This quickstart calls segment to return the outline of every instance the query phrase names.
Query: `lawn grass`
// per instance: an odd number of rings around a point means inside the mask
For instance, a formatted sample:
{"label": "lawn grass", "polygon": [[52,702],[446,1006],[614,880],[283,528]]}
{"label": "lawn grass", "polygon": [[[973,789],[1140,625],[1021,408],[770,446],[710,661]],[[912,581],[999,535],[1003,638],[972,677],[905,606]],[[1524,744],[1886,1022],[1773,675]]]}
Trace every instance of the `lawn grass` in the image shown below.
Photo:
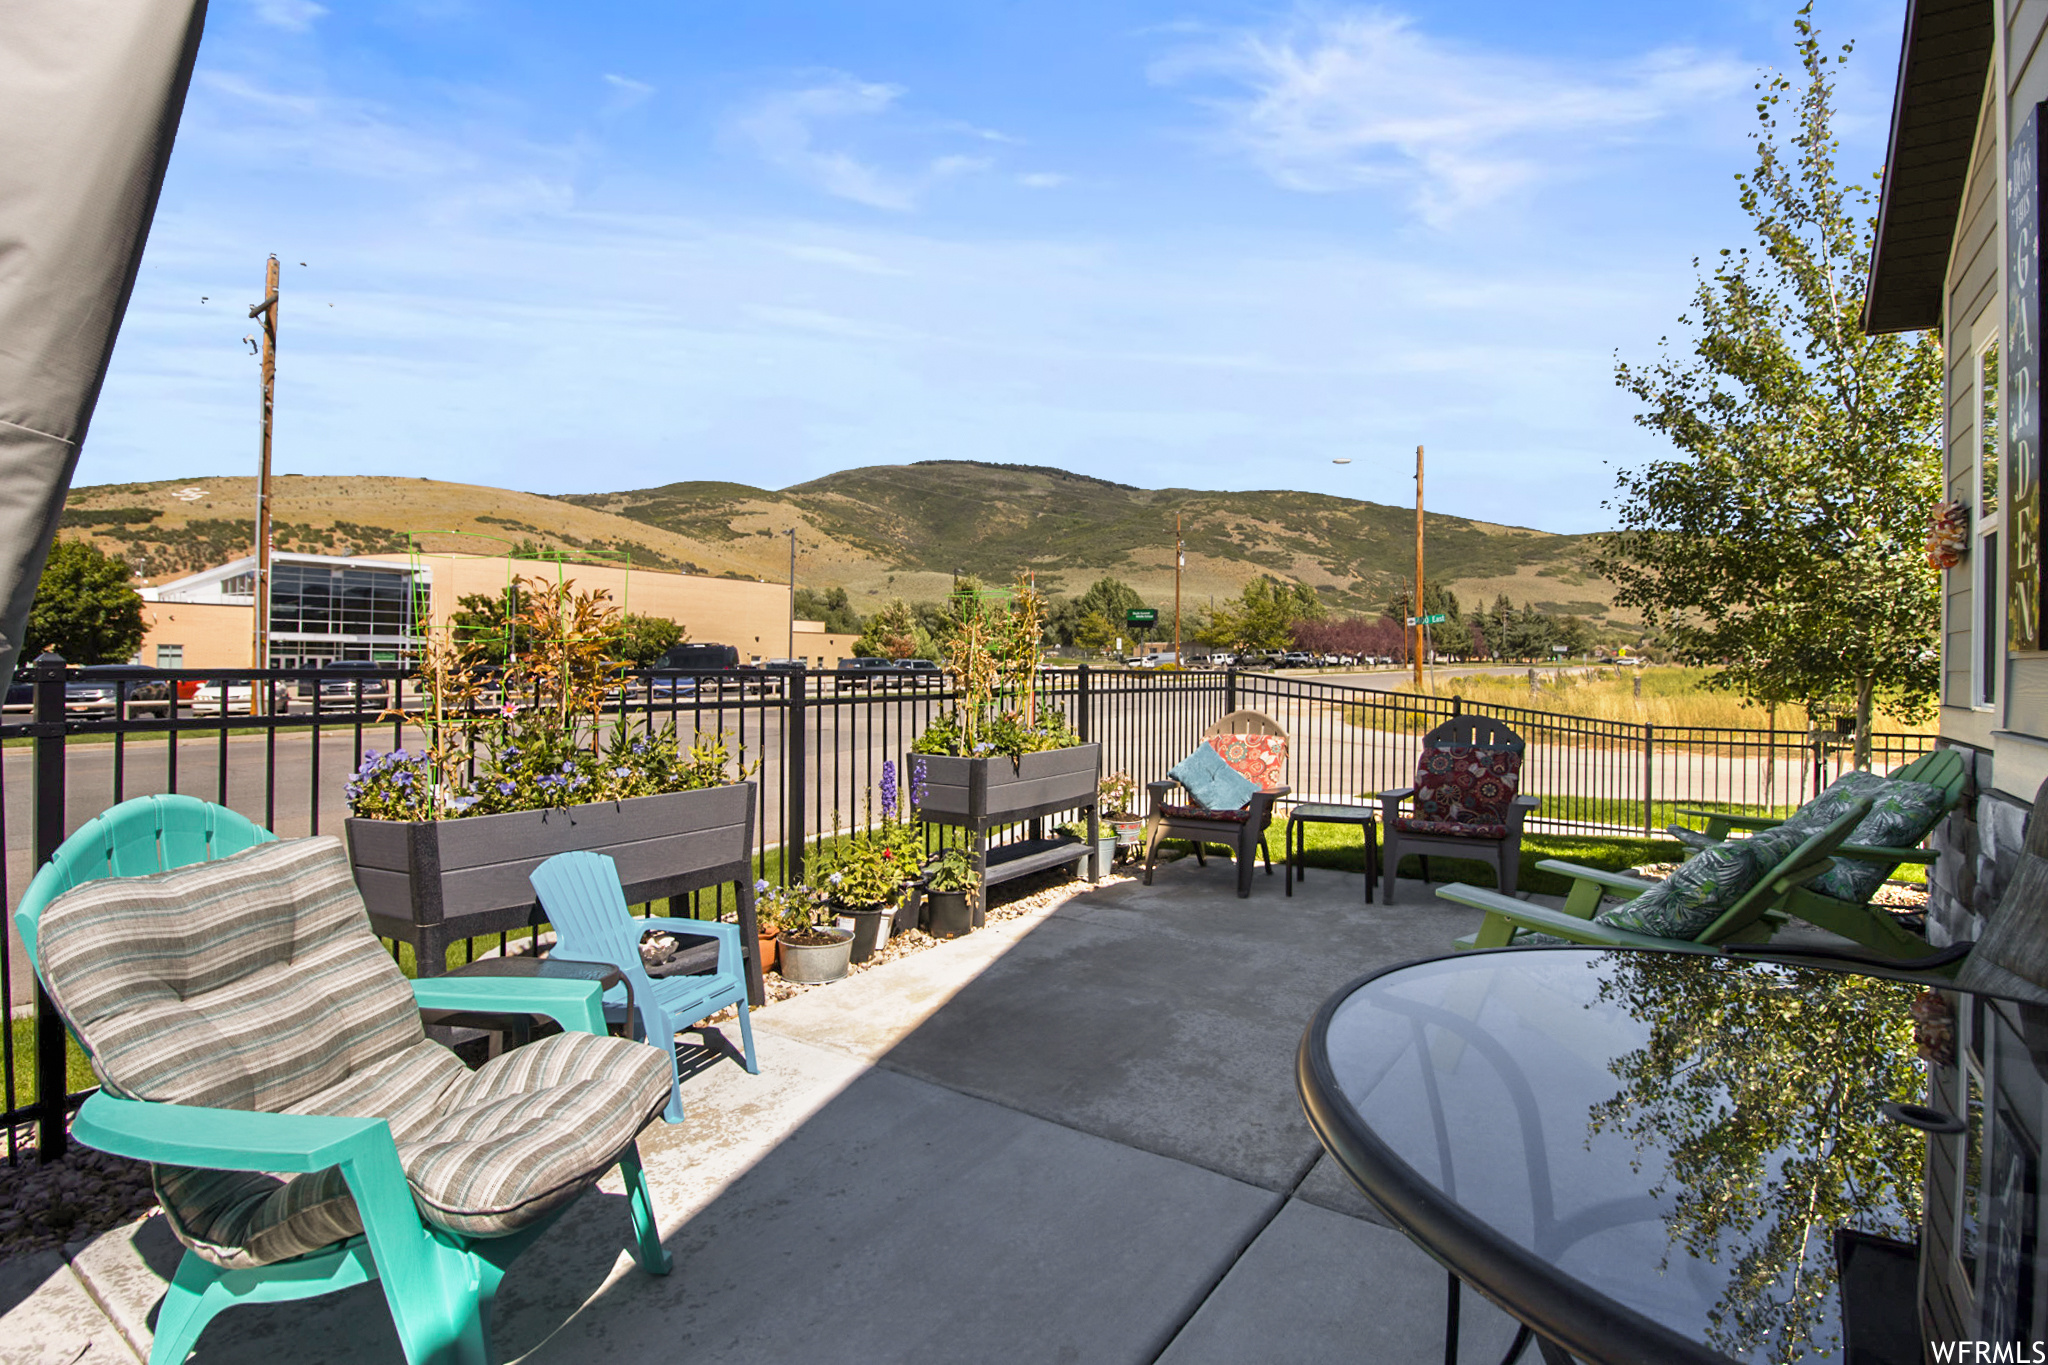
{"label": "lawn grass", "polygon": [[[1605,870],[1620,871],[1647,863],[1679,861],[1686,851],[1676,840],[1629,837],[1573,836],[1526,833],[1523,838],[1518,876],[1520,890],[1561,895],[1569,890],[1569,880],[1537,869],[1535,863],[1545,859],[1558,859]],[[1305,866],[1363,874],[1365,867],[1362,841],[1354,827],[1312,824],[1306,826],[1307,845]],[[1490,864],[1431,855],[1431,872],[1434,882],[1463,881],[1491,888],[1496,882]],[[1421,878],[1419,861],[1412,855],[1403,859],[1399,876]],[[1278,821],[1270,839],[1278,839]]]}
{"label": "lawn grass", "polygon": [[[1401,688],[1402,693],[1443,697],[1458,696],[1479,706],[1516,707],[1632,724],[1765,730],[1772,721],[1765,709],[1746,704],[1733,693],[1707,689],[1701,685],[1718,670],[1665,665],[1584,669],[1576,672],[1538,668],[1533,690],[1525,672],[1513,675],[1485,674],[1439,679],[1433,686]],[[1934,720],[1910,723],[1879,713],[1874,729],[1889,733],[1932,735],[1938,731]],[[1806,731],[1809,721],[1801,708],[1781,706],[1775,716],[1779,732]]]}
{"label": "lawn grass", "polygon": [[[16,1108],[34,1103],[37,1098],[34,1070],[36,1021],[33,1016],[12,1019],[10,1023],[15,1071],[9,1107]],[[73,1093],[97,1086],[98,1081],[82,1049],[67,1033],[67,1089]]]}

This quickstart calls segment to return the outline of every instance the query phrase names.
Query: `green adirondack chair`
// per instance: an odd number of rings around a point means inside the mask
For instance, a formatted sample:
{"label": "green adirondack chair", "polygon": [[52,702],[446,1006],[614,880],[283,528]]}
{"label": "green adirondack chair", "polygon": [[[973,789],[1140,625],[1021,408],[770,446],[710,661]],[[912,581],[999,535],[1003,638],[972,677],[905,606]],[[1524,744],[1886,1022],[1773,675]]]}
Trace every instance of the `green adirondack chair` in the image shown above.
{"label": "green adirondack chair", "polygon": [[[1925,938],[1902,926],[1895,915],[1864,900],[1844,899],[1815,886],[1803,885],[1789,893],[1780,909],[1798,918],[1894,958],[1911,959],[1929,952]],[[1969,778],[1962,755],[1954,749],[1937,749],[1893,771],[1888,777],[1938,787],[1945,796],[1940,818],[1946,818],[1963,800]],[[1673,824],[1668,832],[1696,850],[1721,841],[1737,830],[1759,831],[1777,826],[1781,820],[1682,807],[1678,814],[1706,820],[1704,832]],[[1844,843],[1833,856],[1881,866],[1883,877],[1905,862],[1931,867],[1938,855],[1927,849]]]}
{"label": "green adirondack chair", "polygon": [[[233,1179],[238,1171],[289,1178],[336,1170],[364,1230],[283,1260],[226,1266],[188,1247],[158,1311],[149,1365],[183,1363],[208,1321],[226,1306],[298,1300],[379,1280],[408,1360],[417,1365],[482,1365],[490,1360],[489,1311],[501,1279],[516,1256],[545,1232],[575,1197],[505,1234],[466,1234],[423,1216],[387,1118],[210,1106],[126,1098],[103,1088],[88,1097],[72,1123],[72,1137],[99,1150],[184,1171],[158,1171],[160,1196],[166,1179]],[[62,892],[103,878],[134,877],[209,862],[268,845],[307,848],[309,858],[327,856],[327,887],[346,880],[345,856],[333,840],[280,841],[233,811],[184,796],[151,796],[123,802],[88,823],[66,840],[28,887],[14,919],[35,968],[60,1003],[74,981],[52,982],[49,956],[62,946],[43,934],[45,912]],[[636,1069],[633,1085],[587,1064],[578,1082],[633,1100],[627,1141],[595,1164],[590,1183],[615,1163],[626,1184],[640,1267],[657,1275],[669,1271],[632,1133],[663,1106],[669,1088],[660,1053],[605,1036],[603,1049],[570,1035],[606,1035],[598,982],[441,977],[408,983],[419,1008],[548,1015],[565,1029],[563,1054],[593,1052]],[[358,946],[347,928],[334,937],[362,961],[382,952],[364,917]],[[110,1036],[104,1016],[76,1022],[66,1016],[74,1037],[92,1054],[91,1035]],[[104,1077],[122,1065],[118,1049],[93,1061]],[[338,1050],[362,1039],[344,1034],[332,1040]],[[279,1019],[277,1037],[289,1037],[290,1021]],[[636,1114],[641,1097],[652,1103],[647,1115]]]}
{"label": "green adirondack chair", "polygon": [[1478,932],[1455,941],[1460,950],[1511,946],[1525,930],[1585,945],[1710,952],[1724,943],[1767,940],[1785,920],[1783,904],[1794,891],[1829,868],[1834,854],[1870,809],[1866,800],[1799,844],[1764,872],[1691,940],[1665,937],[1600,922],[1594,918],[1606,895],[1631,901],[1659,884],[1613,872],[1548,860],[1538,865],[1574,879],[1564,909],[1553,909],[1482,888],[1455,883],[1435,889],[1439,898],[1487,912]]}

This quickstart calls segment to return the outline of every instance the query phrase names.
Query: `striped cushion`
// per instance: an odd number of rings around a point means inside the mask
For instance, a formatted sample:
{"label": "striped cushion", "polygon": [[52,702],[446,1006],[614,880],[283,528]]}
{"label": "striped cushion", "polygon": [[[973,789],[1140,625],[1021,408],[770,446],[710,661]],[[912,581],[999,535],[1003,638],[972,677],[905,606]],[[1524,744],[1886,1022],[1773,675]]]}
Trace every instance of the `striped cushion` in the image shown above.
{"label": "striped cushion", "polygon": [[[41,917],[39,943],[50,994],[86,1044],[106,1088],[122,1096],[222,1108],[385,1117],[423,1216],[453,1231],[487,1237],[517,1230],[569,1199],[597,1177],[668,1099],[670,1062],[664,1053],[642,1044],[576,1032],[511,1052],[472,1074],[444,1047],[425,1039],[411,987],[372,933],[341,842],[331,837],[269,843],[225,859],[147,876],[87,882],[55,899]],[[297,1256],[361,1232],[360,1219],[337,1169],[293,1176],[156,1166],[156,1190],[174,1231],[202,1257],[229,1268],[261,1265]]]}
{"label": "striped cushion", "polygon": [[[517,1231],[573,1198],[614,1163],[619,1153],[669,1100],[668,1056],[641,1043],[569,1032],[502,1055],[472,1074],[444,1048],[429,1040],[301,1107],[298,1112],[384,1115],[391,1121],[399,1157],[423,1217],[453,1232],[484,1238]],[[214,1264],[235,1268],[265,1264],[304,1254],[361,1232],[360,1218],[337,1168],[299,1176],[157,1167],[157,1186],[166,1214],[183,1241]]]}
{"label": "striped cushion", "polygon": [[372,934],[340,839],[325,837],[265,843],[230,857],[146,876],[93,880],[63,893],[42,913],[39,935],[45,977],[54,1000],[84,1042],[107,1089],[125,1097],[224,1108],[283,1111],[420,1042],[424,1035],[409,983]]}

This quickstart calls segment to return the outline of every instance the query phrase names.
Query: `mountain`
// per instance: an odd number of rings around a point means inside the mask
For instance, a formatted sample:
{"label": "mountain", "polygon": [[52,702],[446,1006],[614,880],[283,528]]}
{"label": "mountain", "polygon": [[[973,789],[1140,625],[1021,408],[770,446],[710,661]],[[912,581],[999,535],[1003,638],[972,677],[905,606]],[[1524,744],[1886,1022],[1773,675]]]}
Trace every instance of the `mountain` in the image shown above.
{"label": "mountain", "polygon": [[[1413,508],[1289,491],[1146,490],[1048,468],[941,461],[853,469],[778,491],[704,480],[622,492],[546,496],[468,484],[377,476],[281,476],[272,481],[276,547],[323,552],[527,553],[548,548],[579,558],[777,581],[789,573],[789,530],[796,533],[799,585],[846,588],[862,612],[896,595],[915,600],[943,596],[957,571],[1001,583],[1028,568],[1048,591],[1078,593],[1105,573],[1125,579],[1158,606],[1172,606],[1176,517],[1187,549],[1182,598],[1192,608],[1235,593],[1260,573],[1308,583],[1339,611],[1375,611],[1413,574]],[[254,479],[232,477],[75,487],[63,515],[64,531],[124,555],[154,582],[249,552]],[[1587,539],[1433,513],[1427,515],[1427,572],[1469,602],[1507,593],[1513,601],[1602,622],[1612,609],[1611,588],[1586,571]]]}

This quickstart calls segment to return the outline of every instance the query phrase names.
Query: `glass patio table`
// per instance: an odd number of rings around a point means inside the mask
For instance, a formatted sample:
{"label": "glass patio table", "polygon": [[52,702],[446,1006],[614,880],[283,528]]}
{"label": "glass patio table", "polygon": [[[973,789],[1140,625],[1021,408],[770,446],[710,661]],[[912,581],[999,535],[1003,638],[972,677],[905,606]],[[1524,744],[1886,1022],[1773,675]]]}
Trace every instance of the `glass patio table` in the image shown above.
{"label": "glass patio table", "polygon": [[1507,1358],[1519,1358],[1533,1335],[1546,1362],[1917,1362],[1944,1343],[1986,1340],[2020,1343],[2009,1359],[2033,1360],[2048,1312],[2048,1268],[2040,1259],[2039,1154],[2048,1101],[2048,1009],[1891,978],[1717,954],[1527,946],[1408,964],[1363,977],[1335,993],[1313,1019],[1298,1050],[1297,1083],[1310,1122],[1324,1146],[1380,1211],[1450,1272],[1445,1358],[1455,1359],[1459,1283],[1472,1286],[1523,1325]]}

